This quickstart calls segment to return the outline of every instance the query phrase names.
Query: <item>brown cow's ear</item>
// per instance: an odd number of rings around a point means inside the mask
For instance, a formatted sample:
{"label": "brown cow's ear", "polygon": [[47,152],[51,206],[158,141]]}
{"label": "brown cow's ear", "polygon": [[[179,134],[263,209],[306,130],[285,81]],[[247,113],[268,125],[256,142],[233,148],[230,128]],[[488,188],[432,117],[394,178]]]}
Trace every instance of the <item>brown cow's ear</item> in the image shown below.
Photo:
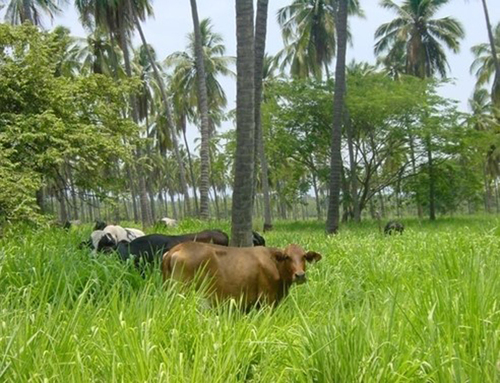
{"label": "brown cow's ear", "polygon": [[305,254],[305,259],[309,262],[317,262],[322,259],[322,255],[318,253],[313,251],[310,251]]}
{"label": "brown cow's ear", "polygon": [[276,248],[272,248],[271,251],[271,253],[272,257],[276,259],[276,261],[283,261],[287,259],[289,257],[281,250]]}

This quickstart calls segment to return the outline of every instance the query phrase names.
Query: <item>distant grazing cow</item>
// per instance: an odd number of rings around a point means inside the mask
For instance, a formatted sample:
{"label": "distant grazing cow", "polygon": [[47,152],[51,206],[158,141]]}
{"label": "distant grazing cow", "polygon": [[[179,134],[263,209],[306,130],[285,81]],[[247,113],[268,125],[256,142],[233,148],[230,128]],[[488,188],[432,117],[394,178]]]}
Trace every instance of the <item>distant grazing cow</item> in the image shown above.
{"label": "distant grazing cow", "polygon": [[386,225],[384,229],[384,233],[390,235],[392,235],[394,231],[395,232],[402,234],[404,230],[404,225],[401,223],[397,221],[389,221]]}
{"label": "distant grazing cow", "polygon": [[247,247],[241,248],[220,246],[194,242],[186,242],[176,246],[163,256],[162,269],[164,282],[170,278],[180,281],[191,282],[197,274],[203,279],[207,277],[211,280],[208,292],[211,299],[216,301],[229,298],[242,299],[243,308],[247,309],[257,304],[265,303],[275,305],[288,294],[289,289],[293,283],[299,284],[306,281],[306,262],[318,261],[322,258],[321,254],[312,251],[306,252],[298,245],[289,245],[284,249],[259,247]]}
{"label": "distant grazing cow", "polygon": [[264,238],[258,233],[254,231],[252,231],[253,246],[265,246],[266,243]]}
{"label": "distant grazing cow", "polygon": [[130,258],[134,258],[134,262],[137,267],[141,260],[145,262],[151,263],[155,261],[161,261],[161,257],[168,251],[176,245],[183,242],[192,241],[217,244],[223,246],[227,246],[229,241],[227,234],[219,230],[207,230],[197,233],[192,233],[181,235],[170,236],[159,234],[152,234],[140,237],[135,239],[129,243],[122,241],[118,243],[117,250],[122,260],[126,260]]}
{"label": "distant grazing cow", "polygon": [[167,227],[176,227],[178,223],[177,224],[177,220],[171,218],[165,217],[160,220],[161,224],[162,223]]}

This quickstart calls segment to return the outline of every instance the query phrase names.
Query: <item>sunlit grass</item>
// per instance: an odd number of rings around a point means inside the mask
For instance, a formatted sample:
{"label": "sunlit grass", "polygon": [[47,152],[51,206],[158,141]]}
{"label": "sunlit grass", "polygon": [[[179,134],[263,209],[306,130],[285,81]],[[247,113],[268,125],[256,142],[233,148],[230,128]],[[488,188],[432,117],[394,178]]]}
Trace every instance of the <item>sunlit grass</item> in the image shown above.
{"label": "sunlit grass", "polygon": [[[495,382],[500,380],[500,221],[492,217],[459,217],[434,223],[405,220],[406,231],[402,236],[383,237],[374,222],[345,226],[339,236],[327,237],[322,222],[277,222],[274,231],[264,234],[268,245],[280,247],[292,242],[323,254],[323,260],[308,269],[309,283],[293,288],[289,296],[274,310],[268,309],[242,314],[231,301],[217,308],[208,308],[200,294],[171,284],[163,287],[159,270],[154,270],[143,280],[132,266],[106,256],[91,257],[87,250],[78,250],[77,245],[92,231],[90,226],[72,229],[69,233],[58,229],[34,231],[21,228],[7,231],[0,243],[0,381],[20,382],[33,381],[87,382],[91,381],[234,382],[362,382],[450,381]],[[188,221],[173,229],[160,229],[174,234],[211,227],[229,231],[229,224]]]}

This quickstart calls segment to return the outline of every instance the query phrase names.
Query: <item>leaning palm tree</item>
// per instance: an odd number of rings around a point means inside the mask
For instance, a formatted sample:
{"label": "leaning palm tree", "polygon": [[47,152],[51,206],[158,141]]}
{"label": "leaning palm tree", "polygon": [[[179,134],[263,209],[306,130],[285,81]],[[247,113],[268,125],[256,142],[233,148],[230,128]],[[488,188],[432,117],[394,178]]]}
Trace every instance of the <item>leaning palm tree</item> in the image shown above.
{"label": "leaning palm tree", "polygon": [[[281,8],[278,12],[277,16],[282,32],[285,48],[277,54],[277,58],[281,63],[282,68],[289,66],[292,76],[305,78],[311,75],[321,78],[324,69],[327,77],[329,77],[329,71],[328,66],[334,57],[336,48],[335,43],[336,38],[335,21],[335,10],[338,6],[338,0],[294,0],[291,5]],[[363,16],[359,4],[359,0],[349,0],[348,9],[349,14]]]}
{"label": "leaning palm tree", "polygon": [[255,128],[254,119],[255,115],[254,102],[254,70],[255,66],[254,41],[254,19],[253,0],[236,0],[237,59],[237,91],[236,124],[236,143],[235,164],[232,205],[231,243],[234,246],[252,246],[252,220],[253,200],[252,196],[253,188],[254,148],[254,136]]}
{"label": "leaning palm tree", "polygon": [[42,19],[44,15],[48,15],[52,19],[61,12],[61,7],[67,0],[10,0],[7,5],[5,17],[5,20],[15,25],[24,23],[26,21],[30,21],[33,25],[42,26]]}
{"label": "leaning palm tree", "polygon": [[395,12],[398,16],[393,20],[380,26],[375,33],[376,42],[374,50],[377,56],[387,51],[389,57],[399,57],[399,51],[404,43],[406,73],[422,78],[431,77],[437,73],[442,77],[446,76],[448,64],[442,43],[455,53],[459,51],[460,41],[465,34],[461,23],[452,17],[447,17],[435,19],[435,15],[449,0],[404,0],[402,5],[397,5],[393,0],[381,0],[381,6]]}

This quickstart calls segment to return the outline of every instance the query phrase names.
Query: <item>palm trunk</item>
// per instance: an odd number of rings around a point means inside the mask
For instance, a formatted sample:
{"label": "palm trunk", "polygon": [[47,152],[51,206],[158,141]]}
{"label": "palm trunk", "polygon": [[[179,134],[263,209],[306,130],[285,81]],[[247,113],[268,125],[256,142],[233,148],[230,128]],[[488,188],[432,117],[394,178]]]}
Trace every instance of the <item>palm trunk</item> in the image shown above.
{"label": "palm trunk", "polygon": [[[416,176],[417,173],[416,168],[416,164],[415,153],[413,136],[410,132],[409,135],[409,140],[410,152],[412,167],[413,172],[413,176]],[[423,211],[422,206],[418,200],[418,197],[417,199],[417,214],[419,219],[423,219]]]}
{"label": "palm trunk", "polygon": [[188,162],[191,179],[192,184],[193,188],[193,192],[195,201],[195,213],[197,217],[199,214],[198,198],[197,194],[196,179],[195,179],[193,167],[192,160],[187,139],[186,134],[185,117],[184,119],[182,129],[183,137],[186,148],[188,158]]}
{"label": "palm trunk", "polygon": [[237,59],[237,114],[235,168],[233,191],[231,242],[232,246],[252,246],[252,205],[254,154],[255,113],[254,102],[255,89],[254,84],[254,70],[255,66],[254,43],[253,0],[236,0]]}
{"label": "palm trunk", "polygon": [[[154,75],[159,88],[164,109],[165,109],[166,118],[170,133],[175,156],[179,167],[180,186],[186,202],[187,215],[191,215],[191,210],[188,189],[186,180],[185,171],[180,153],[176,134],[175,133],[175,127],[170,110],[170,106],[168,100],[167,95],[163,81],[155,61],[154,60],[149,49],[146,49],[147,56],[153,70]],[[132,9],[135,24],[140,36],[142,43],[147,46],[147,42],[138,18],[134,10]]]}
{"label": "palm trunk", "polygon": [[169,193],[172,207],[174,219],[179,219],[175,202],[174,195],[173,193]]}
{"label": "palm trunk", "polygon": [[135,188],[133,176],[131,167],[130,165],[126,165],[126,169],[127,175],[129,181],[131,197],[132,201],[133,213],[134,217],[134,221],[136,224],[139,220],[138,207],[137,208],[136,197]]}
{"label": "palm trunk", "polygon": [[427,143],[428,169],[429,175],[429,216],[430,220],[436,220],[435,205],[435,178],[432,153],[431,140],[428,136]]}
{"label": "palm trunk", "polygon": [[483,8],[485,16],[486,23],[488,35],[489,39],[493,62],[495,66],[495,73],[494,82],[492,88],[491,98],[495,106],[500,107],[500,61],[498,58],[495,41],[493,34],[488,10],[486,0],[482,0]]}
{"label": "palm trunk", "polygon": [[[257,5],[257,13],[255,25],[255,97],[255,146],[254,150],[255,162],[255,166],[257,166],[257,156],[259,160],[261,169],[261,178],[264,208],[264,231],[272,230],[272,221],[269,191],[268,172],[268,165],[265,151],[261,119],[262,86],[263,78],[263,61],[265,50],[265,44],[267,29],[268,0],[258,0]],[[256,187],[256,169],[254,169],[254,181],[253,186]]]}
{"label": "palm trunk", "polygon": [[45,197],[44,188],[42,185],[36,192],[36,203],[40,210],[40,213],[43,214],[45,213]]}
{"label": "palm trunk", "polygon": [[346,125],[348,145],[349,158],[350,166],[350,191],[352,199],[353,209],[353,215],[354,221],[359,223],[361,220],[361,214],[359,201],[358,194],[358,180],[357,175],[353,141],[354,139],[354,134],[352,124],[347,110],[343,110],[346,114]]}
{"label": "palm trunk", "polygon": [[32,6],[32,1],[30,0],[23,0],[22,8],[23,8],[22,14],[20,16],[20,20],[22,24],[26,21],[30,21],[34,26],[35,24],[33,17],[32,9],[31,4]]}
{"label": "palm trunk", "polygon": [[320,203],[320,199],[318,190],[316,174],[313,173],[312,176],[313,186],[313,190],[315,195],[316,207],[317,215],[317,219],[320,220],[322,219],[321,207]]}
{"label": "palm trunk", "polygon": [[196,0],[190,0],[191,6],[194,29],[195,41],[195,63],[197,75],[198,95],[198,105],[201,116],[201,126],[200,171],[200,218],[205,220],[209,218],[209,165],[209,125],[208,102],[205,67],[201,37],[201,33],[198,16]]}
{"label": "palm trunk", "polygon": [[333,108],[333,120],[331,150],[331,159],[330,164],[331,168],[330,179],[330,191],[328,213],[326,225],[326,231],[329,233],[337,233],[339,228],[341,167],[342,167],[341,154],[341,135],[342,113],[344,104],[345,82],[346,40],[347,42],[347,0],[339,0],[339,4],[337,22],[337,48],[338,46],[335,79],[335,88]]}

